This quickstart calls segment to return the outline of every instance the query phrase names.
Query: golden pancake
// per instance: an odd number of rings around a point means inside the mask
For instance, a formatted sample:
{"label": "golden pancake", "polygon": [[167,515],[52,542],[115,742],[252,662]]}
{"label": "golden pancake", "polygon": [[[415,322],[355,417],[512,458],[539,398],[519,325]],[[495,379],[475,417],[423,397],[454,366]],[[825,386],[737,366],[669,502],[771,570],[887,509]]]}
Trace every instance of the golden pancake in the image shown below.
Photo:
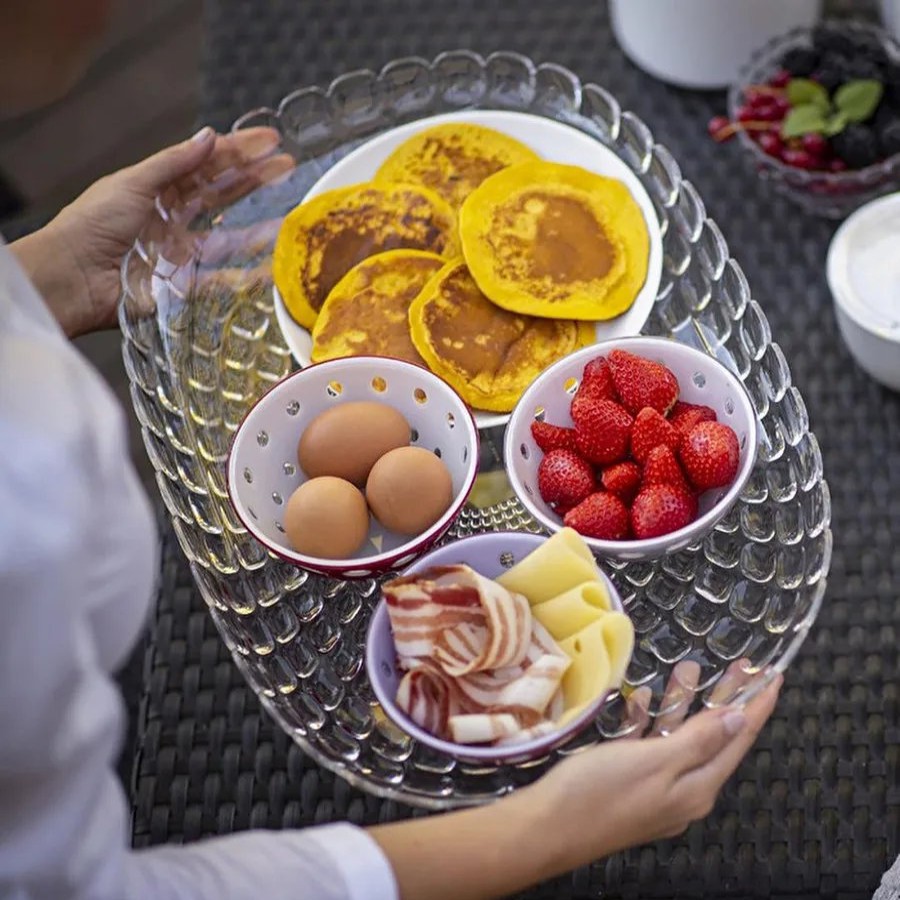
{"label": "golden pancake", "polygon": [[510,165],[539,159],[530,148],[503,133],[479,125],[460,123],[448,123],[421,131],[397,147],[380,167],[374,179],[376,183],[399,182],[421,184],[439,194],[457,210],[471,191],[492,174]]}
{"label": "golden pancake", "polygon": [[649,258],[649,234],[640,208],[622,182],[577,167],[539,161],[508,167],[485,180],[466,200],[460,212],[460,234],[464,257],[477,284],[491,301],[508,310],[530,315],[585,320],[606,320],[621,314],[633,304],[646,278]]}
{"label": "golden pancake", "polygon": [[446,264],[428,283],[410,307],[410,324],[413,343],[431,370],[448,381],[472,407],[504,413],[511,410],[525,389],[540,372],[561,357],[592,342],[595,336],[593,327],[585,323],[524,316],[501,309],[486,298],[471,277],[463,260],[459,259]]}
{"label": "golden pancake", "polygon": [[405,248],[430,251],[450,258],[458,253],[455,212],[441,197],[421,186],[396,184],[376,185],[366,183],[327,192],[299,205],[284,219],[276,241],[273,258],[274,281],[289,312],[300,325],[312,329],[320,309],[331,290],[352,267],[372,255],[388,250]]}
{"label": "golden pancake", "polygon": [[409,307],[425,285],[446,263],[445,259],[433,253],[411,250],[395,250],[372,256],[352,268],[331,291],[323,305],[312,332],[313,345],[311,359],[315,362],[347,356],[368,355],[390,356],[424,366],[425,362],[415,348],[410,337]]}

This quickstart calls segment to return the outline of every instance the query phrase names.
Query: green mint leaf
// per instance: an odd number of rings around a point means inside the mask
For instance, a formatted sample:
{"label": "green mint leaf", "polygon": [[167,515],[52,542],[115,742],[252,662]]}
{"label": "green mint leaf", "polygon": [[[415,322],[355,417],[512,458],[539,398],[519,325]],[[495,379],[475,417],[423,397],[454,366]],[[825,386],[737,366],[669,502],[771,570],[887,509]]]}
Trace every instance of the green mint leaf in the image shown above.
{"label": "green mint leaf", "polygon": [[818,83],[809,79],[801,78],[791,79],[786,88],[787,97],[792,107],[797,107],[810,104],[818,108],[824,113],[829,110],[830,106],[828,93],[824,87]]}
{"label": "green mint leaf", "polygon": [[826,125],[825,115],[818,107],[812,104],[807,104],[794,107],[789,111],[782,124],[781,133],[784,140],[812,133],[822,133]]}
{"label": "green mint leaf", "polygon": [[827,118],[823,132],[823,134],[828,137],[834,136],[844,130],[849,121],[847,115],[842,111],[838,111]]}
{"label": "green mint leaf", "polygon": [[845,114],[849,122],[863,122],[869,119],[874,113],[881,99],[883,92],[883,87],[881,83],[875,80],[855,80],[844,84],[835,93],[834,100],[836,107]]}

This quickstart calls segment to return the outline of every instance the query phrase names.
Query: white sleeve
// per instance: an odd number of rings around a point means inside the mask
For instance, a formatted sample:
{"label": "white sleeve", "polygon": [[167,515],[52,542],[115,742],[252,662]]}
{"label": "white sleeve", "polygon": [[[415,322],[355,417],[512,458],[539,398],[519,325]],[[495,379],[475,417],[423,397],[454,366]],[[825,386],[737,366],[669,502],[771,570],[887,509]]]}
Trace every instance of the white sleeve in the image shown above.
{"label": "white sleeve", "polygon": [[[310,900],[397,900],[397,889],[389,863],[369,835],[348,825],[297,832],[258,832],[211,840],[188,847],[130,851],[127,802],[113,768],[123,723],[122,700],[99,655],[96,618],[99,574],[113,571],[91,555],[91,534],[104,526],[119,528],[138,542],[135,557],[148,553],[145,533],[135,534],[141,510],[104,469],[87,423],[97,424],[75,368],[37,345],[16,347],[0,335],[0,442],[4,454],[0,474],[0,898],[16,900]],[[105,498],[118,495],[118,516],[110,522]],[[112,546],[125,553],[126,541]]]}

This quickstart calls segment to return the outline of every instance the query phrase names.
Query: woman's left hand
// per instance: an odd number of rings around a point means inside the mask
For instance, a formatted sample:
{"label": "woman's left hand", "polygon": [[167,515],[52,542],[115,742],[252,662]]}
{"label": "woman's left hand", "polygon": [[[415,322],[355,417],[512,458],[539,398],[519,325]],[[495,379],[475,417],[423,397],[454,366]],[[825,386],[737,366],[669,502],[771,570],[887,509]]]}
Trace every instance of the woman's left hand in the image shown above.
{"label": "woman's left hand", "polygon": [[120,269],[123,259],[151,216],[157,196],[175,191],[183,204],[195,199],[201,204],[227,202],[289,171],[294,163],[289,155],[278,152],[279,136],[276,130],[259,126],[223,136],[206,127],[193,138],[163,150],[137,164],[98,180],[45,227],[11,246],[65,332],[72,337],[95,330],[114,327],[121,290]]}

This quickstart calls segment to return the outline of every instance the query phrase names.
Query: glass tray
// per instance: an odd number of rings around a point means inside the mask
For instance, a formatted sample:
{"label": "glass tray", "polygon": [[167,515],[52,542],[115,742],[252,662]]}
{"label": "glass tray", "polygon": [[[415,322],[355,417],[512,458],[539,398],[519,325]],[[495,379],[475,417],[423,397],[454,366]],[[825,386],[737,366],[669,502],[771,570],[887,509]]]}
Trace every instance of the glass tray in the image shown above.
{"label": "glass tray", "polygon": [[[266,163],[243,164],[186,193],[161,198],[154,218],[125,261],[120,319],[132,397],[162,497],[218,630],[265,708],[311,757],[355,785],[378,795],[433,809],[483,802],[536,779],[557,757],[608,739],[666,732],[702,706],[747,701],[794,658],[821,606],[831,554],[830,497],[803,400],[791,383],[789,367],[716,224],[707,218],[701,198],[642,121],[621,109],[609,93],[560,67],[505,52],[485,58],[462,50],[427,60],[399,59],[376,74],[363,70],[339,78],[326,89],[308,88],[287,96],[277,110],[256,110],[235,123],[235,130],[261,124],[276,126],[297,166],[289,175],[265,184]],[[664,273],[644,334],[668,335],[718,356],[743,378],[760,416],[762,439],[757,465],[741,498],[726,518],[697,545],[652,563],[604,563],[624,599],[638,636],[624,691],[611,699],[592,726],[552,756],[518,767],[474,767],[419,747],[382,716],[365,676],[362,651],[369,614],[380,593],[377,581],[340,582],[299,570],[272,557],[243,530],[227,499],[225,465],[231,437],[251,403],[295,366],[274,319],[268,263],[279,221],[329,166],[371,136],[416,118],[467,108],[519,109],[569,123],[611,148],[634,170],[652,197],[664,233]],[[449,538],[484,530],[539,529],[510,494],[502,469],[502,426],[484,434],[478,491]]]}

